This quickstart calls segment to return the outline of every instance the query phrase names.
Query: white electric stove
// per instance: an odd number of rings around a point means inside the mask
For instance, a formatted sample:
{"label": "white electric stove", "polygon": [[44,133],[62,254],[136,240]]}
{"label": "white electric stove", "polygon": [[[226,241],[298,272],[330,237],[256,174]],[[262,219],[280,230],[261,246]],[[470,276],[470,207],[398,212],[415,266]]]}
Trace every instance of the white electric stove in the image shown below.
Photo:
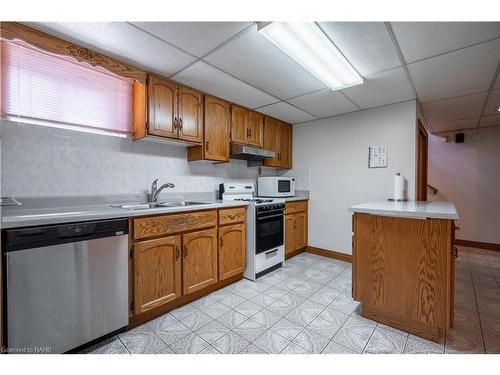
{"label": "white electric stove", "polygon": [[268,273],[281,267],[284,263],[284,218],[285,200],[281,198],[268,198],[254,197],[255,189],[255,184],[228,183],[220,184],[220,190],[219,195],[221,199],[225,200],[249,202],[246,219],[246,269],[244,273],[244,277],[254,281],[258,278]]}

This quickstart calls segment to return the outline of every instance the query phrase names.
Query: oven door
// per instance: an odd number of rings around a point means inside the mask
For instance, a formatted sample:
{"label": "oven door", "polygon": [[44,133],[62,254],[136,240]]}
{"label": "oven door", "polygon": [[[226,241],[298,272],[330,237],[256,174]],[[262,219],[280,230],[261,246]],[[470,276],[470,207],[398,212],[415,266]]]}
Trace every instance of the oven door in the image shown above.
{"label": "oven door", "polygon": [[257,213],[256,218],[256,254],[281,246],[284,242],[284,214],[282,209],[277,211],[270,211],[263,213]]}

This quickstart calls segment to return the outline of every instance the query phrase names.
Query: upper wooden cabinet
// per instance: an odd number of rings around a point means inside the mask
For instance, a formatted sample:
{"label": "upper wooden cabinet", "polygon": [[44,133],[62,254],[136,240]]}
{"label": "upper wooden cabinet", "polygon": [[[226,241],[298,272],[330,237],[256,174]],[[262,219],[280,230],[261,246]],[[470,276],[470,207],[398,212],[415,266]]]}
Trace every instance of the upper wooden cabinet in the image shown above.
{"label": "upper wooden cabinet", "polygon": [[264,123],[264,149],[274,151],[277,155],[273,158],[264,159],[264,165],[267,166],[288,169],[292,169],[292,125],[267,116],[266,115]]}
{"label": "upper wooden cabinet", "polygon": [[140,96],[141,92],[138,88],[134,93],[134,130],[133,135],[134,139],[142,138],[148,135],[153,136],[184,141],[191,143],[201,143],[203,139],[203,95],[198,91],[179,85],[174,82],[151,75],[148,76],[147,95],[147,126],[145,130],[140,128],[146,126],[146,124],[141,124],[138,117],[141,100]]}
{"label": "upper wooden cabinet", "polygon": [[204,160],[213,161],[225,162],[229,161],[229,153],[231,114],[231,104],[223,100],[209,96],[204,96],[204,137],[202,146],[195,146],[188,148],[188,161]]}
{"label": "upper wooden cabinet", "polygon": [[231,110],[231,141],[238,143],[261,148],[263,145],[263,133],[264,115],[236,105],[232,105]]}
{"label": "upper wooden cabinet", "polygon": [[138,314],[162,305],[177,298],[182,295],[181,284],[181,235],[134,243],[132,247],[134,284],[134,313]]}

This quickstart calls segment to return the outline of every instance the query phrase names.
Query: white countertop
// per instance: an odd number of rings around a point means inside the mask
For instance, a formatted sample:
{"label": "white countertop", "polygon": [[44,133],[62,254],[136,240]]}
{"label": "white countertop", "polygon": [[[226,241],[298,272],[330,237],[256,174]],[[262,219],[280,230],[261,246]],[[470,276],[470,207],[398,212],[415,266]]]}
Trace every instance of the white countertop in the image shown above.
{"label": "white countertop", "polygon": [[74,222],[105,219],[155,215],[179,212],[184,212],[238,206],[248,206],[247,202],[223,202],[219,200],[213,200],[206,203],[187,207],[183,206],[177,207],[162,207],[140,210],[130,210],[114,207],[108,204],[104,204],[83,206],[75,206],[40,208],[31,208],[15,207],[3,208],[1,212],[2,216],[2,229],[40,225],[45,225]]}
{"label": "white countertop", "polygon": [[429,218],[450,219],[455,220],[459,219],[458,213],[454,204],[450,202],[437,202],[415,201],[400,202],[388,201],[376,201],[355,205],[348,208],[349,212],[355,212],[386,216],[421,218]]}

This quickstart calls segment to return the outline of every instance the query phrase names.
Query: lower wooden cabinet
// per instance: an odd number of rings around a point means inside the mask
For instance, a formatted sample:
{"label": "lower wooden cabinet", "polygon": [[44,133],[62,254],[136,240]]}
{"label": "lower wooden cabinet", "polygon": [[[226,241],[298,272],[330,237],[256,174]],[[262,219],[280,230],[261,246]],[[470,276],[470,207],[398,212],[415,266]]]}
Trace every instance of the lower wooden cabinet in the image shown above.
{"label": "lower wooden cabinet", "polygon": [[243,273],[245,269],[246,243],[246,236],[245,223],[237,224],[225,226],[219,228],[219,279],[224,280],[238,274]]}
{"label": "lower wooden cabinet", "polygon": [[[285,256],[301,249],[307,246],[308,228],[307,201],[301,201],[299,202],[291,202],[286,204],[285,225]],[[299,213],[294,211],[299,210]],[[287,213],[291,211],[292,213]]]}
{"label": "lower wooden cabinet", "polygon": [[218,278],[217,271],[218,267],[217,260],[217,231],[214,227],[213,229],[206,230],[183,234],[183,252],[182,256],[183,284],[183,295],[189,294],[206,287],[217,282]]}
{"label": "lower wooden cabinet", "polygon": [[143,241],[135,243],[132,248],[133,254],[134,299],[133,310],[134,314],[139,314],[146,311],[178,298],[182,294],[181,283],[181,236],[177,235],[153,240]]}

